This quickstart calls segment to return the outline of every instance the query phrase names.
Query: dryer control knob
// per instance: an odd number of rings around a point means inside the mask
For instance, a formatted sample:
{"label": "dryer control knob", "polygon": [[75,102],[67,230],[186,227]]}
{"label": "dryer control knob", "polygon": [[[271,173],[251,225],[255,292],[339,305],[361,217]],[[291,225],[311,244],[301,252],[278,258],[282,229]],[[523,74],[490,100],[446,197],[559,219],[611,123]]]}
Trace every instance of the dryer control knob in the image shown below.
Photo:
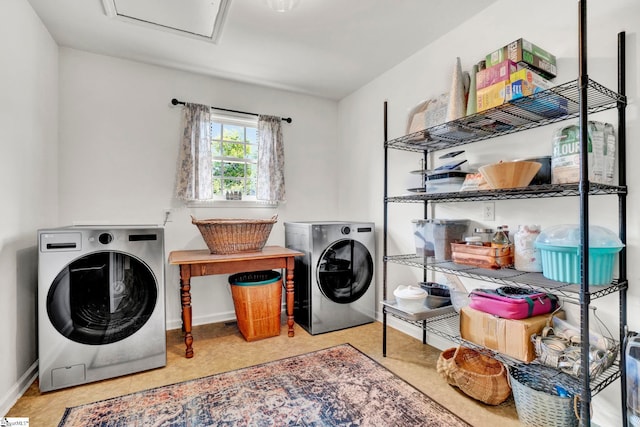
{"label": "dryer control knob", "polygon": [[99,235],[98,239],[100,243],[104,244],[108,244],[112,242],[113,240],[113,236],[109,233],[103,233]]}
{"label": "dryer control knob", "polygon": [[350,235],[351,230],[349,226],[343,226],[341,230],[342,234],[348,235],[349,233]]}

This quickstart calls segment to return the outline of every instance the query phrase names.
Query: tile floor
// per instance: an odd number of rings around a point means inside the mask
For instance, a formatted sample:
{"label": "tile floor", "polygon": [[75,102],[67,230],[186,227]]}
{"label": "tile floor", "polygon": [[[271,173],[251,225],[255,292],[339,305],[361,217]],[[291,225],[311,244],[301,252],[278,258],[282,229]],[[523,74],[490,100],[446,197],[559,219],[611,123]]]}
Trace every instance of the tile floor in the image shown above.
{"label": "tile floor", "polygon": [[180,330],[167,331],[167,367],[46,393],[39,393],[37,380],[8,412],[7,417],[28,417],[31,427],[57,426],[66,408],[146,389],[227,371],[316,350],[343,343],[349,343],[365,353],[443,405],[474,426],[510,427],[519,425],[513,399],[494,407],[475,401],[449,385],[437,374],[435,367],[440,351],[429,346],[392,328],[388,328],[387,357],[382,357],[382,323],[376,322],[369,325],[313,336],[295,325],[295,337],[289,338],[284,325],[279,336],[252,342],[245,342],[234,323],[204,325],[193,328],[195,356],[191,359],[184,358],[184,345]]}

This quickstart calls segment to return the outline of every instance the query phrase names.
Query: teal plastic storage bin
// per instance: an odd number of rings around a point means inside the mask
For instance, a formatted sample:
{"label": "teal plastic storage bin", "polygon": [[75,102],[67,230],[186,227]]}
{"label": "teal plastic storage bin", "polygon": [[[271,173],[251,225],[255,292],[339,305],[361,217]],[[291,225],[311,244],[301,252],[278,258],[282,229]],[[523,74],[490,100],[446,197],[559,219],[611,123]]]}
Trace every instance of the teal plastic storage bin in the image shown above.
{"label": "teal plastic storage bin", "polygon": [[[537,239],[535,245],[541,252],[543,274],[547,279],[568,283],[580,283],[580,229],[578,225],[559,225],[544,229]],[[589,226],[589,285],[606,285],[612,282],[614,270],[615,256],[624,246],[615,233],[603,227],[597,226]]]}

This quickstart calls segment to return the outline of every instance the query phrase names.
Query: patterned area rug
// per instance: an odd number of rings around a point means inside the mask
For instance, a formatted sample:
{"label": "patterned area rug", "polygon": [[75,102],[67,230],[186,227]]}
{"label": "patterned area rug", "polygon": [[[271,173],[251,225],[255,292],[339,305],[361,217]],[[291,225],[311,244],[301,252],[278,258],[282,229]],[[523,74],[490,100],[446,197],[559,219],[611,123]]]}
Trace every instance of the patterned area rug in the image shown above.
{"label": "patterned area rug", "polygon": [[440,405],[349,344],[344,344],[335,347],[229,372],[148,390],[98,402],[66,409],[59,426],[69,427],[90,426],[326,426],[439,426],[453,427],[469,425]]}

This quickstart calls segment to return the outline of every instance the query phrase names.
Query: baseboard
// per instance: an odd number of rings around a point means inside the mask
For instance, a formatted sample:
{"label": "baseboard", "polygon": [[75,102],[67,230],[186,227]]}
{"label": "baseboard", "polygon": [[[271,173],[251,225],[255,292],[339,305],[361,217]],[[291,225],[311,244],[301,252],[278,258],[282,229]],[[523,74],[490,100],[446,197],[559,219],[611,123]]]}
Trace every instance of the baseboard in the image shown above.
{"label": "baseboard", "polygon": [[[194,317],[192,319],[192,326],[202,325],[206,324],[217,323],[221,323],[236,319],[235,311],[228,311],[204,316]],[[182,319],[175,319],[173,320],[167,320],[166,325],[167,330],[178,329],[182,328]]]}
{"label": "baseboard", "polygon": [[[417,326],[392,317],[393,316],[387,316],[387,326],[391,327],[417,339],[422,341],[422,329]],[[427,333],[426,345],[427,344],[439,350],[443,350],[458,345],[440,336]],[[387,351],[389,352],[393,347],[393,343],[387,343]],[[380,312],[379,322],[383,316]]]}
{"label": "baseboard", "polygon": [[[221,323],[231,321],[236,321],[236,316],[235,311],[228,311],[226,312],[218,313],[210,315],[195,317],[192,320],[192,326],[202,325],[206,324],[217,323]],[[175,319],[173,320],[168,320],[166,323],[166,330],[181,329],[182,327],[182,319]],[[281,310],[282,313],[286,314],[286,305],[283,303]]]}
{"label": "baseboard", "polygon": [[[38,375],[38,361],[36,360],[18,380],[1,398],[0,403],[0,413],[4,417],[17,401],[22,396],[35,380]],[[28,414],[15,414],[19,417],[28,417]]]}

